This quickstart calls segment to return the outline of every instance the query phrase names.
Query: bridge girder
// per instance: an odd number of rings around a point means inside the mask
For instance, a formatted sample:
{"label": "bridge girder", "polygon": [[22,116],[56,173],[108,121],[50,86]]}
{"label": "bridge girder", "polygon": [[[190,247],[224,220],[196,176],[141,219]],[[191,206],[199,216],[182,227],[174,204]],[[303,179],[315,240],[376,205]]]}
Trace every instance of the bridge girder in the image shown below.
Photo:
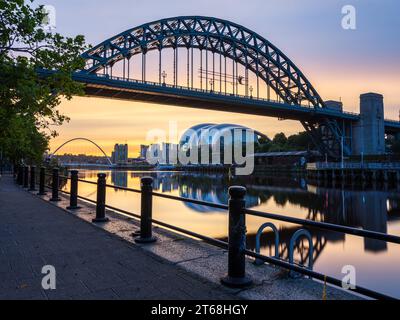
{"label": "bridge girder", "polygon": [[239,63],[253,72],[263,80],[287,103],[298,104],[301,96],[301,101],[308,101],[312,107],[325,107],[325,103],[311,84],[296,65],[276,47],[267,40],[256,33],[240,25],[224,20],[215,18],[194,16],[184,16],[159,20],[144,24],[121,33],[99,44],[82,55],[87,62],[84,72],[95,73],[107,66],[111,66],[120,60],[139,54],[145,54],[152,50],[161,50],[165,48],[194,48],[218,53]]}
{"label": "bridge girder", "polygon": [[[310,108],[326,108],[325,103],[312,85],[296,65],[280,50],[267,40],[255,32],[235,23],[229,21],[211,17],[193,16],[181,16],[153,21],[125,31],[105,41],[85,52],[82,56],[86,61],[86,66],[82,73],[93,74],[112,66],[119,61],[139,54],[146,55],[148,51],[170,48],[180,48],[205,50],[219,54],[240,64],[264,81],[267,86],[271,87],[284,102],[291,105],[298,105],[305,101],[309,104]],[[344,135],[335,119],[327,119],[315,124],[307,121],[302,121],[303,125],[313,138],[320,151],[332,157],[339,157],[338,151],[341,147],[340,135]],[[349,147],[344,146],[344,154],[349,154],[351,151]],[[320,132],[329,132],[327,136],[322,137]]]}

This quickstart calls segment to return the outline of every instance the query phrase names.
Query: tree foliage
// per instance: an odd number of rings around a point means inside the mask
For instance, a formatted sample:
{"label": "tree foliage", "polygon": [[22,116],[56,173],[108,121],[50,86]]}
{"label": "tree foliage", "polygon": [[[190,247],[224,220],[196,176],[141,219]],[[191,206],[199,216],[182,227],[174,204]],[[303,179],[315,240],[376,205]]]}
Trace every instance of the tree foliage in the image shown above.
{"label": "tree foliage", "polygon": [[[5,156],[15,162],[24,158],[31,161],[40,159],[47,148],[49,139],[58,134],[54,128],[69,120],[67,116],[61,114],[57,108],[63,98],[70,99],[75,95],[83,93],[82,86],[71,79],[71,72],[83,68],[84,62],[80,55],[82,51],[87,49],[84,38],[80,35],[73,38],[64,37],[57,33],[47,31],[42,27],[47,15],[43,7],[33,8],[32,1],[14,0],[0,0],[0,149]],[[58,71],[47,77],[40,77],[37,72],[39,69],[56,70]]]}
{"label": "tree foliage", "polygon": [[313,146],[310,139],[309,135],[305,132],[301,132],[297,134],[292,135],[287,138],[284,133],[280,132],[282,133],[277,133],[271,141],[260,141],[260,145],[257,151],[260,152],[269,152],[292,151],[305,151],[309,149],[309,148]]}

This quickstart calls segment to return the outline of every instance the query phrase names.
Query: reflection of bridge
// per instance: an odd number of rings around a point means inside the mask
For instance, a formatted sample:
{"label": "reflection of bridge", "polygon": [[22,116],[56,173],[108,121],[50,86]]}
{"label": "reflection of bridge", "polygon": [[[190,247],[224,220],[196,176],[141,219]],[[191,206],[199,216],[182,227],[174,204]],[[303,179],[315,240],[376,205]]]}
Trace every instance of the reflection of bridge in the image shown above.
{"label": "reflection of bridge", "polygon": [[[87,67],[73,75],[74,79],[85,84],[87,95],[152,102],[181,106],[260,115],[297,120],[301,122],[321,152],[336,158],[342,149],[345,154],[357,153],[362,142],[357,128],[367,126],[371,112],[362,107],[362,115],[347,113],[337,108],[337,104],[326,104],[298,67],[284,54],[267,40],[256,33],[244,27],[225,20],[207,17],[190,16],[165,19],[144,24],[121,33],[99,44],[83,54]],[[378,122],[383,126],[378,139],[384,137],[384,131],[391,134],[400,132],[400,123],[396,121],[385,121]],[[382,105],[378,96],[365,95],[364,107],[371,105],[379,111]],[[173,80],[167,83],[164,68],[170,68],[169,73]],[[151,61],[150,66],[157,73],[148,74],[147,60]],[[134,71],[141,73],[138,80],[134,80],[135,76]],[[274,101],[271,97],[271,88],[277,97]],[[368,135],[369,126],[360,135]],[[199,70],[199,79],[193,76]]]}

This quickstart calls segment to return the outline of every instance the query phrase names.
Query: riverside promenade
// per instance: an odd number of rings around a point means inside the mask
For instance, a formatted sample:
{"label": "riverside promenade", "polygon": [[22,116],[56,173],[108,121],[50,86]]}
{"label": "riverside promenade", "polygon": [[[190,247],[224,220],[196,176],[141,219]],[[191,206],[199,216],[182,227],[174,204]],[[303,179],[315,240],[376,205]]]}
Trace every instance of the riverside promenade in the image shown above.
{"label": "riverside promenade", "polygon": [[[235,299],[234,295],[217,286],[194,275],[129,243],[66,212],[15,185],[11,176],[1,176],[0,184],[0,299],[162,299]],[[41,283],[44,276],[41,272],[44,265],[53,265],[56,270],[56,290],[43,290]]]}
{"label": "riverside promenade", "polygon": [[[331,300],[354,299],[360,298],[350,292],[329,286],[325,286],[320,282],[304,277],[294,279],[288,275],[288,270],[268,264],[255,265],[252,259],[246,259],[246,273],[254,281],[251,286],[244,288],[227,288],[221,284],[221,277],[225,276],[228,270],[228,254],[226,250],[156,226],[153,227],[153,235],[157,238],[156,242],[149,244],[136,244],[132,234],[139,230],[139,221],[114,210],[105,210],[109,222],[92,223],[96,209],[95,205],[84,201],[79,201],[80,210],[67,210],[70,197],[62,193],[59,202],[50,202],[51,193],[39,197],[36,191],[27,191],[16,185],[11,176],[2,176],[0,183],[0,299],[151,299],[155,300],[186,299],[207,299],[294,300],[298,299],[316,300],[327,299]],[[56,290],[44,290],[41,285],[44,275],[41,273],[43,266],[54,266],[56,273]]]}

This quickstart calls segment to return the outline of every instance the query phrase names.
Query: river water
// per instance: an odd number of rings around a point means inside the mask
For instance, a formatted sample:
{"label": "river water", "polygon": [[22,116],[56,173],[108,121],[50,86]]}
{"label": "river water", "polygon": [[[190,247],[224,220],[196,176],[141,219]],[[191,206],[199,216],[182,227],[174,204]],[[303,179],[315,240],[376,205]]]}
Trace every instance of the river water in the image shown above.
{"label": "river water", "polygon": [[[166,194],[218,203],[227,204],[228,198],[227,190],[230,185],[241,185],[247,187],[246,206],[251,209],[295,217],[344,225],[396,235],[400,235],[400,191],[395,189],[373,190],[327,188],[308,184],[304,179],[296,177],[271,177],[256,175],[244,178],[236,178],[221,174],[214,174],[174,172],[100,171],[107,173],[107,183],[118,186],[140,189],[140,177],[151,175],[154,179],[154,190]],[[344,275],[342,268],[348,264],[356,268],[356,284],[400,298],[400,245],[333,232],[328,232],[317,229],[308,229],[312,235],[314,247],[314,270],[342,279]],[[223,240],[227,240],[227,212],[199,205],[154,197],[153,202],[153,214],[154,218],[192,231]],[[107,188],[107,204],[136,213],[140,212],[140,194]],[[288,246],[291,235],[302,226],[270,220],[278,227],[280,236],[279,254],[282,259],[288,259]],[[267,219],[247,215],[247,248],[254,250],[257,230]],[[271,229],[265,229],[261,239],[261,253],[272,256],[275,252],[274,237]],[[95,200],[96,192],[95,186],[89,184],[79,183],[79,195]],[[308,245],[306,241],[301,241],[296,251],[295,261],[307,263]],[[80,178],[91,181],[96,181],[98,171],[80,169]]]}

